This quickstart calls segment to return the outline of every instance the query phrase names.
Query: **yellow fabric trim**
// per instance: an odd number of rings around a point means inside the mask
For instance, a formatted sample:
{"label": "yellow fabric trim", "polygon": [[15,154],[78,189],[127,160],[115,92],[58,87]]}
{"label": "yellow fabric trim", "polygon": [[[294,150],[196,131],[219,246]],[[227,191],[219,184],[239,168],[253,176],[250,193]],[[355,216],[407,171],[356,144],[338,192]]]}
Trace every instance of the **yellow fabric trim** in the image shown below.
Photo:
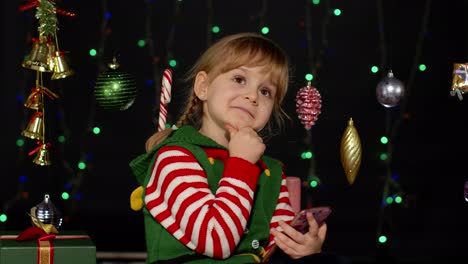
{"label": "yellow fabric trim", "polygon": [[130,198],[130,206],[132,210],[137,211],[141,210],[143,207],[143,202],[142,195],[144,190],[142,186],[138,186],[134,191],[132,191]]}
{"label": "yellow fabric trim", "polygon": [[266,253],[265,249],[263,248],[265,247],[261,247],[259,254],[259,256],[263,259],[265,257]]}
{"label": "yellow fabric trim", "polygon": [[253,260],[254,258],[255,263],[261,263],[261,258],[258,256],[254,254],[250,253],[244,253],[240,254],[237,254],[237,256],[252,256]]}

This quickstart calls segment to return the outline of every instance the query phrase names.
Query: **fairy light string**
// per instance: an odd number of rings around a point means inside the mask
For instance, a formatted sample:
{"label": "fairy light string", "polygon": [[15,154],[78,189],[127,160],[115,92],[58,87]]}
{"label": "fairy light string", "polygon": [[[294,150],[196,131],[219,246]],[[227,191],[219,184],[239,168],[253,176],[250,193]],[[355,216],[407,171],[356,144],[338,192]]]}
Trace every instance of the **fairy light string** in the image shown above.
{"label": "fairy light string", "polygon": [[268,0],[262,0],[261,8],[259,11],[259,25],[260,31],[264,34],[268,34],[269,30],[265,30],[267,29],[265,27],[266,23],[268,8]]}
{"label": "fairy light string", "polygon": [[[390,221],[391,213],[388,209],[389,203],[387,199],[396,195],[401,196],[404,192],[400,184],[394,176],[391,166],[393,162],[393,154],[394,142],[402,122],[407,112],[408,102],[412,87],[419,63],[424,42],[424,37],[427,30],[431,7],[431,0],[427,0],[425,3],[422,17],[412,65],[410,72],[409,78],[405,87],[405,95],[401,100],[399,107],[399,116],[393,120],[393,109],[385,108],[385,133],[389,136],[389,140],[386,146],[386,150],[387,158],[383,161],[385,165],[384,180],[381,199],[381,205],[379,211],[377,227],[377,243],[383,246],[389,244],[387,234],[388,236],[390,225],[387,223]],[[384,8],[382,0],[378,0],[377,3],[379,39],[381,51],[380,68],[384,70],[387,66],[387,59],[391,62],[391,42],[388,46],[385,39]],[[388,50],[389,50],[390,58],[387,58]]]}
{"label": "fairy light string", "polygon": [[[304,24],[305,28],[306,50],[307,54],[306,54],[308,65],[308,69],[311,75],[308,79],[306,76],[307,84],[309,86],[313,86],[317,87],[319,78],[318,79],[319,70],[322,64],[322,61],[328,47],[328,35],[327,33],[331,15],[330,8],[328,1],[323,1],[323,9],[326,11],[322,13],[321,22],[321,26],[319,31],[314,31],[312,20],[312,9],[319,7],[310,1],[306,1],[305,16],[305,20]],[[316,171],[316,158],[313,151],[314,150],[313,143],[312,129],[307,129],[304,141],[306,147],[305,151],[301,154],[301,159],[309,159],[307,178],[304,184],[308,186],[307,190],[311,190],[317,187],[320,187],[322,183]],[[306,203],[308,207],[312,206],[312,198],[308,194]],[[320,37],[318,43],[314,44],[312,33],[313,33]]]}
{"label": "fairy light string", "polygon": [[213,8],[213,0],[206,0],[207,14],[207,19],[206,36],[206,40],[207,46],[211,46],[211,45],[213,42],[213,25],[214,27],[213,20],[214,11]]}
{"label": "fairy light string", "polygon": [[[155,37],[153,34],[154,30],[153,23],[154,1],[150,0],[146,0],[145,3],[146,7],[145,20],[145,37],[147,48],[148,55],[151,61],[151,65],[152,69],[151,74],[151,80],[148,84],[148,86],[155,90],[154,103],[153,112],[156,113],[160,110],[155,107],[158,105],[159,99],[157,95],[159,95],[158,91],[159,87],[158,83],[162,75],[160,74],[161,69],[160,65],[161,61],[161,57],[156,55],[156,43]],[[157,114],[153,115],[153,123],[157,123]],[[167,58],[163,59],[167,61]]]}
{"label": "fairy light string", "polygon": [[[161,78],[160,69],[161,58],[156,55],[156,51],[155,38],[153,34],[154,30],[153,25],[154,1],[150,0],[146,0],[145,3],[146,7],[145,20],[145,38],[147,45],[147,49],[148,55],[151,60],[152,73],[151,78],[150,86],[156,90],[158,89],[158,80]],[[155,96],[156,100],[157,103],[157,96]],[[156,95],[160,94],[156,92]]]}

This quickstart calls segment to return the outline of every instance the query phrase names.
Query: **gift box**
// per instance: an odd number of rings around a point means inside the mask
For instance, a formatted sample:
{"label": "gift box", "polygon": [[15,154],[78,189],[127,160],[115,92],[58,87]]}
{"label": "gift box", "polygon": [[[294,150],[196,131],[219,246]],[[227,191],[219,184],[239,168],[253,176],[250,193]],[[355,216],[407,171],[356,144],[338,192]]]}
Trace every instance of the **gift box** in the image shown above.
{"label": "gift box", "polygon": [[0,264],[26,264],[30,263],[47,264],[96,264],[96,248],[92,240],[85,232],[73,231],[62,231],[50,238],[46,239],[31,239],[20,241],[16,239],[21,232],[9,231],[0,231]]}

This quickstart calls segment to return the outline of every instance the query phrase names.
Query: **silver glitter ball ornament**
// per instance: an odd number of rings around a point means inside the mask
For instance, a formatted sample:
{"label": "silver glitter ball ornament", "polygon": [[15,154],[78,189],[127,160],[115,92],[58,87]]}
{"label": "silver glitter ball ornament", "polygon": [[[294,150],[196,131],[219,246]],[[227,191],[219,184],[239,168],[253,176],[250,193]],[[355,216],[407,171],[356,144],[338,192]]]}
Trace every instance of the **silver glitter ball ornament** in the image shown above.
{"label": "silver glitter ball ornament", "polygon": [[56,227],[55,228],[59,229],[61,227],[62,223],[62,217],[61,213],[55,206],[50,199],[49,195],[45,193],[44,198],[44,200],[40,203],[35,206],[35,215],[34,215],[37,220],[44,224],[51,224]]}
{"label": "silver glitter ball ornament", "polygon": [[379,103],[385,107],[389,108],[398,105],[402,97],[404,96],[405,92],[404,84],[401,81],[394,77],[393,72],[390,70],[387,75],[387,76],[382,79],[378,84],[376,90],[376,96]]}

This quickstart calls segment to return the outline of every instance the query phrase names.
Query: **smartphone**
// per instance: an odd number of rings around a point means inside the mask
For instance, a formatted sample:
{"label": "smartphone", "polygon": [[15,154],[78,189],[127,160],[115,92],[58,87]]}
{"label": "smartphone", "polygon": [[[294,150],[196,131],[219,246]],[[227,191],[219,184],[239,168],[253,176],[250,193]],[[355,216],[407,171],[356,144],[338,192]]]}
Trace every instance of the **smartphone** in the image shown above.
{"label": "smartphone", "polygon": [[308,232],[309,226],[306,215],[307,212],[311,212],[315,219],[319,227],[330,214],[331,212],[331,207],[327,206],[319,206],[321,207],[316,207],[308,209],[305,209],[299,212],[292,221],[290,225],[303,234]]}
{"label": "smartphone", "polygon": [[[293,227],[298,231],[304,234],[308,232],[309,226],[306,216],[307,212],[311,212],[317,222],[318,226],[321,226],[327,217],[331,214],[332,210],[330,206],[319,206],[321,207],[316,207],[302,210],[296,215],[290,224]],[[261,263],[266,263],[278,246],[275,243],[266,254]]]}

